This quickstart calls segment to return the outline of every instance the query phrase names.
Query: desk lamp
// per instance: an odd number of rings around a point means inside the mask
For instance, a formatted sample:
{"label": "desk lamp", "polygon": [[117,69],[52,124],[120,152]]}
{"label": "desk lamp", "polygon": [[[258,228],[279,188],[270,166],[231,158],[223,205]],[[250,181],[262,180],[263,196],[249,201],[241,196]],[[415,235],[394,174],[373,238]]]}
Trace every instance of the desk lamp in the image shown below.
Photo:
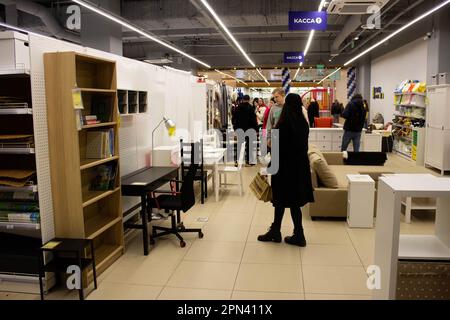
{"label": "desk lamp", "polygon": [[155,147],[154,142],[154,134],[155,132],[164,121],[164,123],[166,128],[168,132],[168,135],[171,137],[175,135],[176,127],[175,123],[171,120],[166,118],[167,117],[163,117],[163,118],[153,130],[152,133],[152,164],[153,166],[154,153],[154,151],[153,153]]}

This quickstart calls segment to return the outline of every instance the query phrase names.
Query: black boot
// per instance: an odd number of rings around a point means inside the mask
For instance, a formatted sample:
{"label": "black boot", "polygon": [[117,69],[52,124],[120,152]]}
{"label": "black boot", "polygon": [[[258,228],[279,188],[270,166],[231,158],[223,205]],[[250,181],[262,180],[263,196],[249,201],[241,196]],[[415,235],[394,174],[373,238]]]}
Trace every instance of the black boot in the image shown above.
{"label": "black boot", "polygon": [[298,246],[303,247],[307,246],[306,245],[306,240],[304,234],[303,229],[300,231],[298,231],[294,230],[294,234],[292,236],[288,236],[284,238],[284,241],[289,244]]}
{"label": "black boot", "polygon": [[260,235],[257,237],[258,241],[267,242],[274,241],[272,242],[280,243],[282,239],[280,230],[275,230],[277,229],[273,227],[273,223],[272,225],[266,234]]}

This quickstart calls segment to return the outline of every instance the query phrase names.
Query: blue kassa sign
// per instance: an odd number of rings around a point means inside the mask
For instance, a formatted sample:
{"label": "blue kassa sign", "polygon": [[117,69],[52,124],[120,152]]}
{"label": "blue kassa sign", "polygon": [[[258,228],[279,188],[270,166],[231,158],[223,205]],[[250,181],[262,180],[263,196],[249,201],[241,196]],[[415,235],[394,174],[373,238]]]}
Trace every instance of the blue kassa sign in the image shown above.
{"label": "blue kassa sign", "polygon": [[289,11],[289,30],[293,31],[294,30],[316,30],[325,31],[327,27],[327,13],[324,11]]}

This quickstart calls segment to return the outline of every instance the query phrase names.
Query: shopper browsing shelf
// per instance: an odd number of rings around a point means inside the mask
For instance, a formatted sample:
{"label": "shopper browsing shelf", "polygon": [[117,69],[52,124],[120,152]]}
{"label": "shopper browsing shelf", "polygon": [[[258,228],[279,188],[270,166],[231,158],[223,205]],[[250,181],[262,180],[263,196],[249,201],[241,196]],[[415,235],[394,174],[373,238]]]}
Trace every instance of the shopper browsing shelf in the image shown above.
{"label": "shopper browsing shelf", "polygon": [[272,201],[274,208],[274,220],[269,230],[266,234],[258,236],[258,241],[269,242],[267,241],[281,242],[281,225],[285,208],[290,208],[292,218],[294,226],[294,232],[292,236],[285,237],[286,243],[303,247],[306,245],[302,224],[302,218],[301,207],[310,202],[314,201],[308,154],[308,145],[309,127],[305,116],[302,109],[302,102],[300,96],[296,94],[289,94],[286,98],[286,102],[280,115],[280,118],[275,128],[279,130],[279,161],[278,172],[272,176],[271,180],[272,188]]}
{"label": "shopper browsing shelf", "polygon": [[344,133],[342,141],[341,151],[346,151],[350,142],[352,141],[354,151],[359,153],[360,145],[361,133],[364,126],[365,121],[366,117],[366,112],[364,107],[363,100],[361,94],[355,94],[351,100],[347,105],[342,115],[342,117],[346,119],[344,125]]}

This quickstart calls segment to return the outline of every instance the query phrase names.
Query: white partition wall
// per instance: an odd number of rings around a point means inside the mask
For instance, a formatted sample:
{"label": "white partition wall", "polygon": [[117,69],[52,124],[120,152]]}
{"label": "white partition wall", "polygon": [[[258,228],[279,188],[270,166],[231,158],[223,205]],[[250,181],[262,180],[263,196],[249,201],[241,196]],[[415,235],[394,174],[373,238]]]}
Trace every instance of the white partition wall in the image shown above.
{"label": "white partition wall", "polygon": [[[94,49],[88,48],[51,38],[30,35],[30,44],[31,66],[32,73],[43,82],[44,66],[43,55],[47,52],[75,51],[116,61],[117,67],[117,81],[118,89],[141,91],[148,91],[147,112],[137,114],[120,116],[120,134],[121,172],[122,176],[150,164],[150,159],[152,139],[152,131],[165,115],[175,122],[178,130],[185,129],[188,133],[192,134],[194,119],[206,118],[206,88],[199,87],[194,81],[195,77],[187,72],[157,66],[126,58]],[[169,139],[163,125],[155,133],[155,145],[175,144],[176,138]],[[139,199],[124,198],[122,204],[124,211],[138,203]],[[45,94],[42,98],[43,107],[45,110]],[[206,128],[206,122],[202,125]]]}

